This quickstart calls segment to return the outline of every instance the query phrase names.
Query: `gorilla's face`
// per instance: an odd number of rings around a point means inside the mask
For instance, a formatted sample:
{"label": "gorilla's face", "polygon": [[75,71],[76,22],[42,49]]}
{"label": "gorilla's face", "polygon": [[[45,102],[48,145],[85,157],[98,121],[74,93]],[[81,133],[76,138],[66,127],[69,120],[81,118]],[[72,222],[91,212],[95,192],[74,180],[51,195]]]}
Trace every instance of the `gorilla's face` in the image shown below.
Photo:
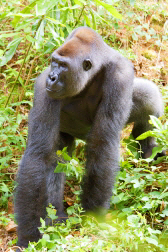
{"label": "gorilla's face", "polygon": [[64,56],[62,56],[56,51],[52,54],[51,65],[51,71],[48,76],[46,82],[46,89],[49,96],[54,99],[62,99],[67,97],[71,97],[81,92],[84,88],[88,81],[90,75],[89,71],[90,72],[92,67],[92,63],[91,59],[87,58],[79,57],[72,58]]}

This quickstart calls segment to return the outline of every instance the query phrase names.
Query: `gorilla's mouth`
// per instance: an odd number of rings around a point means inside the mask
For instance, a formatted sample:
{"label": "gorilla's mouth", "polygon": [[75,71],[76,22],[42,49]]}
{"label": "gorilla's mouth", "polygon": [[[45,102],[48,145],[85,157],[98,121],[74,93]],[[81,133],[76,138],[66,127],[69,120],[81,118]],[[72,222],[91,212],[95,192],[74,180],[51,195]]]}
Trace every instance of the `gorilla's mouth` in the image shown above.
{"label": "gorilla's mouth", "polygon": [[46,86],[46,90],[51,93],[51,92],[54,93],[58,93],[64,89],[62,88],[58,89],[54,90],[56,89],[51,89],[47,87]]}
{"label": "gorilla's mouth", "polygon": [[64,88],[62,87],[58,89],[54,90],[56,89],[51,89],[48,87],[46,87],[46,91],[49,97],[53,99],[62,99],[63,93],[64,95]]}

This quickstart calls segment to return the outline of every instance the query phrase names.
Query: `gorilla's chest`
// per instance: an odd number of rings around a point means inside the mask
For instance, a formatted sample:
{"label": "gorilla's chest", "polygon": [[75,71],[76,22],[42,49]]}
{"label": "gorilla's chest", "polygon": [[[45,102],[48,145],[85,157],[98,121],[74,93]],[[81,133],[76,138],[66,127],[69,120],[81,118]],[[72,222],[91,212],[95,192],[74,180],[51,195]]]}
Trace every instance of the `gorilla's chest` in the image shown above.
{"label": "gorilla's chest", "polygon": [[99,103],[101,102],[102,93],[100,88],[92,86],[93,87],[89,87],[89,90],[84,90],[82,93],[75,97],[68,99],[67,99],[63,102],[61,111],[60,120],[60,128],[61,132],[65,132],[73,136],[78,138],[85,139],[91,127],[94,120],[95,115],[97,111]]}
{"label": "gorilla's chest", "polygon": [[60,131],[63,132],[67,133],[73,136],[84,140],[90,129],[91,125],[91,123],[87,122],[88,121],[83,118],[77,116],[77,114],[71,113],[70,112],[70,111],[65,110],[67,111],[62,110],[61,112],[60,123]]}

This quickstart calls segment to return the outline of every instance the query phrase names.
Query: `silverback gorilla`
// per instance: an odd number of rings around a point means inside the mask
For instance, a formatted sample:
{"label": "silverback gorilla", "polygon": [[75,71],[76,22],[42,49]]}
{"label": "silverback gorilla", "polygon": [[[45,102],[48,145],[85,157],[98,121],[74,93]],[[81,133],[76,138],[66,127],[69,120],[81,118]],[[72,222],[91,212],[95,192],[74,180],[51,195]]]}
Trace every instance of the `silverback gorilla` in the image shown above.
{"label": "silverback gorilla", "polygon": [[[29,116],[29,121],[28,140],[27,147],[21,162],[17,180],[18,184],[16,191],[15,208],[16,217],[18,222],[18,246],[28,247],[28,241],[36,241],[41,237],[38,228],[40,225],[40,217],[45,218],[46,212],[46,206],[50,203],[57,209],[58,220],[63,220],[66,216],[63,209],[64,173],[53,173],[57,163],[56,156],[56,151],[66,146],[71,151],[75,137],[86,140],[87,146],[86,151],[87,155],[86,170],[82,185],[83,190],[81,198],[83,208],[87,211],[97,211],[100,209],[108,209],[116,174],[119,170],[119,155],[120,133],[125,124],[130,122],[134,122],[133,135],[135,138],[142,133],[150,129],[148,122],[150,114],[159,117],[162,113],[162,101],[161,96],[157,87],[153,82],[138,78],[134,78],[134,71],[131,62],[119,53],[108,46],[96,32],[89,28],[85,27],[81,27],[74,30],[68,37],[63,45],[54,52],[51,57],[51,64],[37,79],[35,90],[34,105]],[[153,137],[141,141],[141,146],[144,157],[149,157],[155,144]]]}

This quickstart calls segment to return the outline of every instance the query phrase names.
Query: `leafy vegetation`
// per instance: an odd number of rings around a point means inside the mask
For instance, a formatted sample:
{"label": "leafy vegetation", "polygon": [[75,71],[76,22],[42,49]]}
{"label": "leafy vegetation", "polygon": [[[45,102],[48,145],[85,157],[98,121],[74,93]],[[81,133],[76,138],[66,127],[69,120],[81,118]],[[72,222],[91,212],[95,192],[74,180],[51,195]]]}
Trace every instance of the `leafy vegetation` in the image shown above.
{"label": "leafy vegetation", "polygon": [[[141,159],[136,147],[137,140],[127,139],[121,142],[121,170],[118,176],[111,200],[111,206],[109,211],[103,219],[99,219],[95,216],[85,216],[80,204],[80,184],[84,171],[85,161],[84,142],[76,139],[76,147],[72,157],[67,154],[66,149],[57,152],[60,161],[54,172],[65,171],[67,178],[65,189],[65,207],[70,218],[63,224],[57,224],[51,227],[45,225],[45,221],[41,219],[40,231],[44,236],[36,243],[31,243],[26,251],[112,251],[116,252],[133,251],[152,252],[167,251],[167,235],[168,216],[167,201],[168,197],[167,184],[167,161],[165,157],[153,161],[154,154],[168,149],[168,131],[167,116],[168,108],[167,103],[168,99],[166,83],[167,70],[165,66],[167,61],[166,42],[168,34],[166,16],[166,1],[153,2],[149,1],[131,0],[127,1],[77,0],[63,1],[46,0],[6,1],[2,0],[0,18],[1,22],[0,41],[1,70],[0,75],[0,80],[2,84],[0,107],[1,143],[0,147],[1,155],[1,211],[0,220],[2,239],[2,248],[13,250],[16,243],[16,229],[13,219],[13,192],[15,185],[14,181],[19,161],[26,145],[28,113],[32,105],[34,80],[49,64],[51,52],[62,44],[69,33],[76,27],[86,25],[98,31],[103,37],[105,42],[133,61],[138,76],[143,76],[156,82],[162,92],[165,105],[165,114],[160,120],[151,116],[151,122],[154,126],[154,130],[145,133],[138,138],[139,140],[149,136],[155,136],[159,147],[154,150],[153,156],[146,160]],[[54,223],[56,210],[50,205],[47,209],[48,216]],[[131,126],[123,131],[124,138],[129,134]]]}

